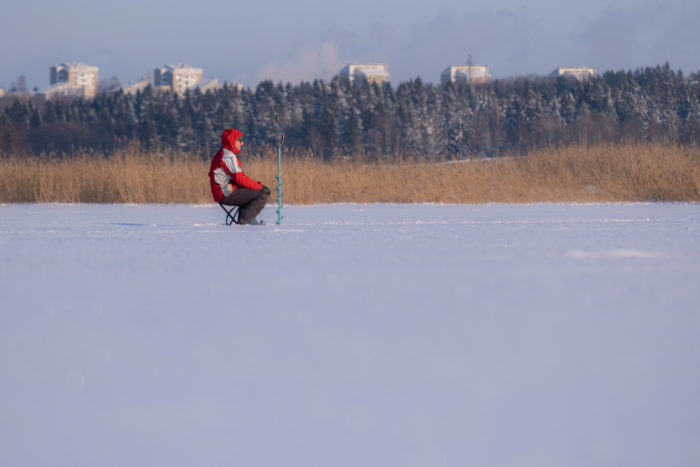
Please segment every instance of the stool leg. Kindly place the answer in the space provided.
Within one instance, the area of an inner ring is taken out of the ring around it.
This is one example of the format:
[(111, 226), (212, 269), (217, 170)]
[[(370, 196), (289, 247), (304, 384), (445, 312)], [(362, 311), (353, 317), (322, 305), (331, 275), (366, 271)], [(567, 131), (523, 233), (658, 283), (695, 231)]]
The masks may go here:
[(226, 209), (226, 208), (222, 203), (218, 203), (221, 207), (226, 213), (227, 217), (226, 218), (226, 225), (231, 225), (235, 223), (237, 224), (236, 215), (238, 214), (239, 208), (238, 206), (234, 206), (230, 209)]

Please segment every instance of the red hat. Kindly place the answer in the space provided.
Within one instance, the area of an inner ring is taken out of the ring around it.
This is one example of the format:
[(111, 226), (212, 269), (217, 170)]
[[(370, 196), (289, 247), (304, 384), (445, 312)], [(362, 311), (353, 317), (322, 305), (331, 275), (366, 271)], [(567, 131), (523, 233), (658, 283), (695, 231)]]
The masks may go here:
[(234, 128), (224, 130), (222, 137), (222, 146), (227, 149), (237, 154), (239, 151), (235, 146), (236, 141), (243, 136), (242, 132)]

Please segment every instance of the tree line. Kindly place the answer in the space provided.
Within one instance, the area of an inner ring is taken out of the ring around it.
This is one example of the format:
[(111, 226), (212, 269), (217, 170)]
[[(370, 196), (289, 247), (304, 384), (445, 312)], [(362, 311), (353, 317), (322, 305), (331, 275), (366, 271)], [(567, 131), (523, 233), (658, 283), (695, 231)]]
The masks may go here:
[(700, 73), (685, 77), (667, 65), (628, 71), (610, 71), (583, 81), (567, 78), (520, 77), (481, 84), (429, 84), (417, 79), (398, 84), (349, 84), (335, 78), (328, 82), (320, 80), (293, 85), (263, 81), (254, 89), (240, 89), (229, 85), (202, 93), (198, 89), (181, 96), (148, 88), (135, 94), (103, 92), (93, 99), (62, 99), (43, 101), (33, 98), (0, 99), (0, 154), (69, 153), (76, 149), (96, 149), (108, 154), (113, 150), (136, 142), (151, 151), (179, 154), (196, 152), (208, 159), (220, 144), (220, 134), (224, 128), (235, 127), (244, 131), (248, 151), (259, 152), (277, 144), (283, 131), (285, 148), (293, 154), (307, 153), (325, 159), (360, 155), (377, 159), (408, 156), (434, 160), (519, 154), (542, 147), (609, 142), (655, 142), (697, 145), (700, 141)]

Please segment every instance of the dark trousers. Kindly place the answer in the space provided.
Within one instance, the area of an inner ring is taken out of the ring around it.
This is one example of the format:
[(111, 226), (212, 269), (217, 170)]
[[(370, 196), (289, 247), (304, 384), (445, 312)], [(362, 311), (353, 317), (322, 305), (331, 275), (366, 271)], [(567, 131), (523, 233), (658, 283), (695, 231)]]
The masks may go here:
[(241, 187), (238, 187), (220, 203), (231, 206), (240, 206), (239, 213), (238, 224), (249, 224), (261, 212), (268, 200), (268, 196), (261, 190), (253, 190)]

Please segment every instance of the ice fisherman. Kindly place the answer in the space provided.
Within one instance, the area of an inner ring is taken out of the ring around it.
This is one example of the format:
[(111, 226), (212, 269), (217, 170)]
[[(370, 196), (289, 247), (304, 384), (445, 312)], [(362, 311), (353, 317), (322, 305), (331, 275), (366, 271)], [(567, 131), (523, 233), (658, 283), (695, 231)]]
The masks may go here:
[(215, 201), (228, 206), (239, 206), (238, 224), (258, 224), (256, 217), (262, 210), (267, 202), (270, 191), (268, 187), (244, 174), (238, 155), (243, 145), (243, 133), (235, 128), (225, 129), (222, 135), (222, 146), (213, 157), (210, 168), (209, 173), (212, 194)]

